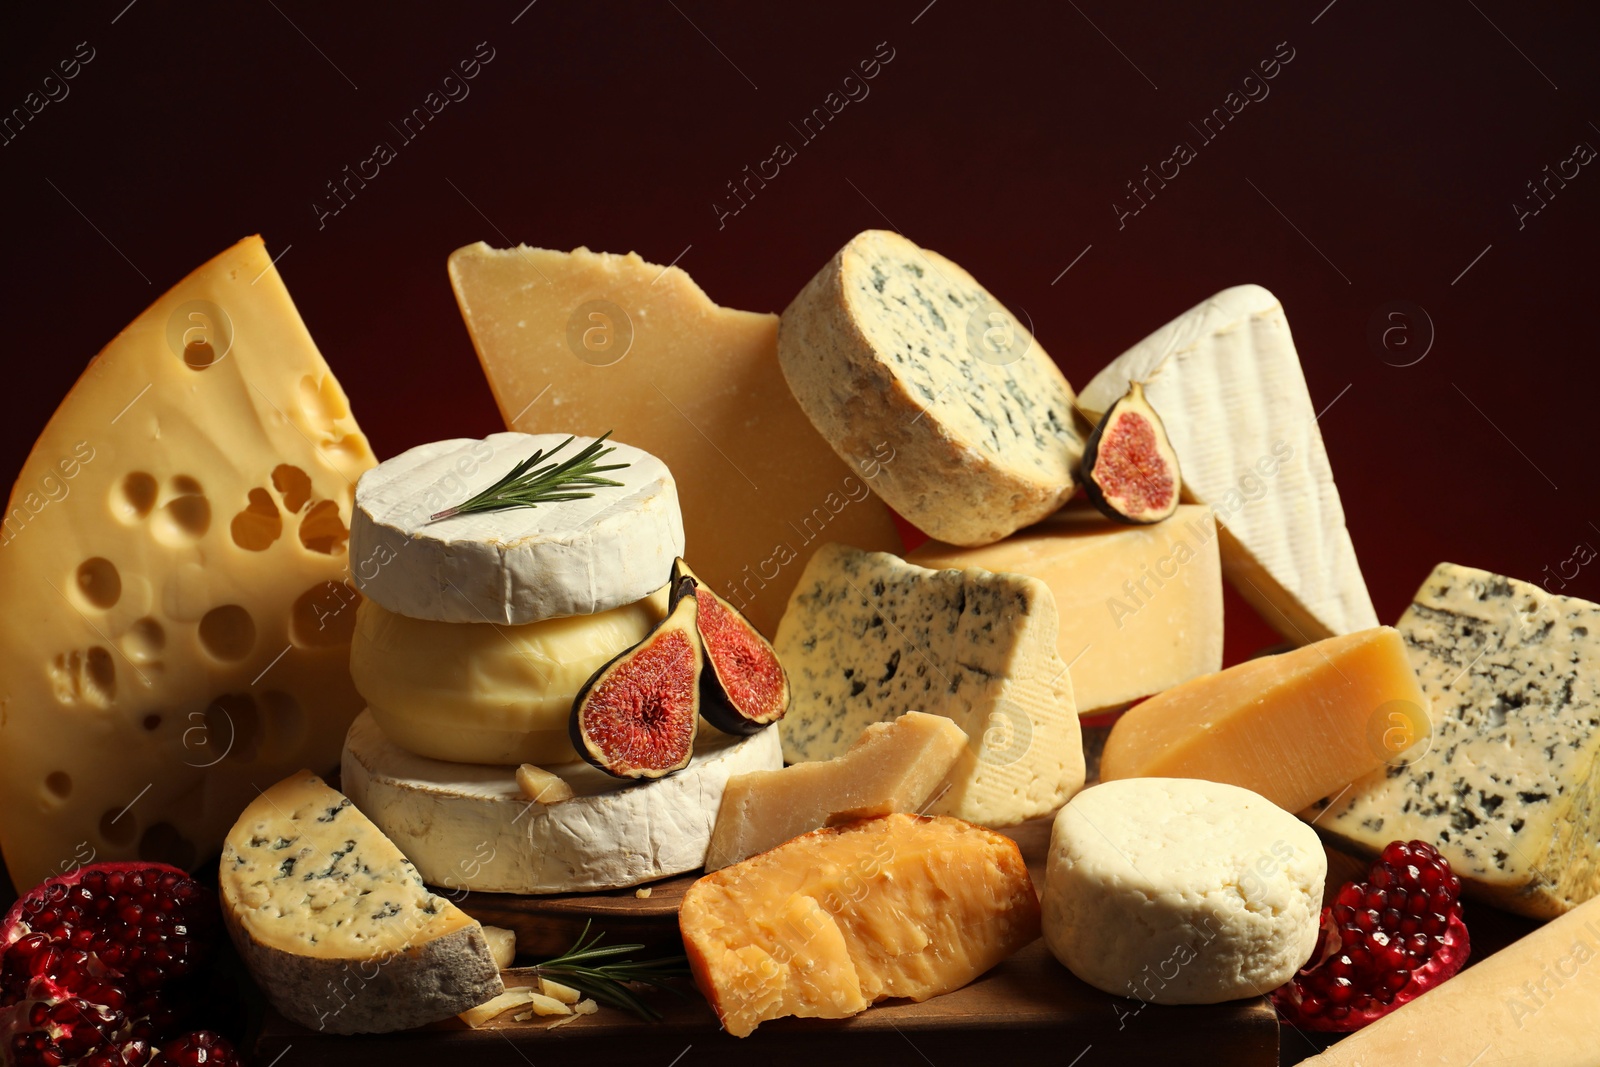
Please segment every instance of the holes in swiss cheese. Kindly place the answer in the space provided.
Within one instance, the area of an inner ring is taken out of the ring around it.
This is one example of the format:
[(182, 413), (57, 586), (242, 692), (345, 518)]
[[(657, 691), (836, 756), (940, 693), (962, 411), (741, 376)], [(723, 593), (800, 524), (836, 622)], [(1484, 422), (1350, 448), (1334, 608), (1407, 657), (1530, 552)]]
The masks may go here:
[(153, 508), (158, 494), (158, 485), (155, 478), (145, 472), (134, 472), (126, 475), (113, 498), (113, 510), (126, 521), (135, 521), (145, 518)]
[(183, 360), (190, 369), (197, 370), (204, 370), (215, 364), (219, 358), (217, 352), (207, 341), (199, 340), (186, 344), (183, 351)]
[(102, 646), (94, 646), (86, 650), (74, 650), (56, 655), (49, 668), (55, 695), (60, 703), (69, 705), (83, 703), (102, 708), (108, 708), (115, 699), (116, 689), (115, 666), (110, 651)]
[(281, 464), (272, 472), (272, 484), (283, 499), (285, 509), (292, 513), (298, 513), (311, 499), (312, 485), (309, 475), (299, 468), (289, 464)]
[(233, 541), (240, 547), (248, 551), (262, 552), (275, 543), (282, 533), (283, 519), (276, 504), (268, 492), (260, 487), (249, 490), (247, 507), (233, 518), (230, 530)]
[(231, 604), (210, 609), (200, 620), (198, 631), (200, 642), (207, 652), (217, 659), (225, 661), (237, 661), (248, 655), (256, 642), (256, 628), (253, 618), (243, 606)]
[(148, 663), (154, 661), (163, 649), (165, 644), (165, 630), (155, 618), (143, 617), (132, 624), (122, 638), (123, 650), (129, 659), (137, 663)]
[(291, 608), (289, 632), (292, 643), (300, 648), (323, 648), (349, 644), (352, 635), (360, 596), (348, 582), (327, 581), (313, 586), (297, 597)]
[(146, 731), (153, 732), (159, 729), (163, 720), (161, 715), (157, 713), (148, 713), (143, 718), (141, 724)]
[(101, 610), (106, 610), (114, 606), (121, 597), (122, 587), (120, 575), (114, 564), (102, 557), (94, 557), (80, 564), (76, 573), (76, 585), (83, 600), (92, 607)]
[(179, 475), (172, 480), (172, 489), (175, 495), (162, 506), (160, 529), (168, 543), (197, 540), (205, 535), (209, 529), (211, 518), (210, 505), (198, 481), (189, 476)]
[(73, 783), (70, 775), (62, 771), (56, 771), (49, 774), (45, 780), (45, 787), (50, 796), (57, 800), (66, 800), (72, 792)]
[(348, 539), (348, 530), (340, 517), (337, 503), (330, 500), (323, 500), (312, 506), (300, 523), (299, 536), (302, 543), (308, 550), (330, 555), (344, 552)]

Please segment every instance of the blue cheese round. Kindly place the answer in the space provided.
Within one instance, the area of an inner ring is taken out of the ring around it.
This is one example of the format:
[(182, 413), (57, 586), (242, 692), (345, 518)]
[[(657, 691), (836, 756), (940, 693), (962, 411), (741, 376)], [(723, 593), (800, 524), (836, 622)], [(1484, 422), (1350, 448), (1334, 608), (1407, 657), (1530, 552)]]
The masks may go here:
[(1084, 444), (1074, 422), (1072, 389), (1054, 362), (1025, 326), (958, 265), (890, 231), (866, 231), (853, 238), (811, 281), (782, 314), (778, 358), (791, 391), (818, 431), (888, 504), (931, 537), (956, 545), (990, 544), (1056, 511), (1072, 494)]
[(600, 463), (627, 465), (598, 475), (622, 484), (585, 490), (592, 496), (503, 510), (469, 513), (433, 521), (430, 516), (467, 501), (502, 478), (519, 463), (542, 449), (553, 464), (575, 457), (594, 438), (578, 437), (557, 452), (567, 435), (532, 435), (506, 432), (482, 440), (454, 439), (418, 446), (367, 471), (357, 484), (350, 537), (350, 578), (359, 591), (389, 611), (421, 620), (519, 625), (568, 616), (593, 614), (636, 602), (668, 582), (672, 561), (684, 551), (683, 525), (675, 482), (665, 463), (642, 450), (608, 439), (609, 452)]

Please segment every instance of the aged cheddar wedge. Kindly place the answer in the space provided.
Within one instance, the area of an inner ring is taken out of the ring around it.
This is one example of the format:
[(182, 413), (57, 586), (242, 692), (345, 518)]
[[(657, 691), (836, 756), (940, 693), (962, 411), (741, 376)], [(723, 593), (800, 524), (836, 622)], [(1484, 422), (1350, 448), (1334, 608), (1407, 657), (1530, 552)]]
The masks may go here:
[(420, 1026), (464, 1011), (504, 992), (493, 952), (480, 924), (426, 887), (410, 861), (347, 799), (309, 772), (300, 772), (263, 791), (243, 812), (226, 838), (219, 868), (219, 890), (225, 921), (238, 951), (257, 984), (284, 1016), (312, 1029), (334, 1033), (386, 1032)]
[(89, 859), (153, 859), (190, 867), (215, 852), (239, 811), (268, 783), (299, 768), (335, 766), (343, 733), (362, 706), (346, 671), (358, 597), (350, 586), (346, 539), (354, 481), (375, 461), (340, 387), (313, 343), (260, 239), (252, 236), (203, 265), (151, 305), (92, 361), (45, 428), (17, 479), (0, 537), (0, 820), (0, 840), (13, 881), (25, 887)]
[(1013, 572), (1038, 578), (1053, 590), (1060, 621), (1059, 654), (1069, 665), (1079, 715), (1115, 709), (1203, 674), (1219, 671), (1222, 661), (1222, 599), (1217, 530), (1209, 508), (1183, 504), (1169, 520), (1147, 526), (1119, 525), (1085, 504), (1071, 506), (990, 546), (965, 549), (930, 540), (907, 557), (908, 562), (931, 568), (977, 567), (996, 572)]
[(1600, 893), (1600, 604), (1549, 594), (1536, 585), (1445, 562), (1422, 585), (1398, 626), (1430, 702), (1431, 743), (1403, 767), (1372, 774), (1310, 813), (1320, 828), (1373, 853), (1393, 839), (1420, 839), (1436, 845), (1470, 894), (1510, 910), (1545, 919), (1557, 915)]
[(1523, 1064), (1545, 1067), (1592, 1067), (1600, 1059), (1596, 1012), (1600, 997), (1600, 901), (1594, 899), (1529, 934), (1384, 1017), (1341, 1040), (1321, 1055), (1301, 1061), (1302, 1067), (1388, 1067), (1397, 1063), (1422, 1067), (1454, 1067)]
[(890, 231), (868, 230), (851, 239), (805, 287), (783, 313), (777, 350), (783, 373), (801, 407), (839, 455), (854, 465), (882, 464), (881, 474), (869, 483), (895, 509), (930, 536), (962, 545), (985, 545), (1051, 513), (1071, 497), (1084, 444), (1074, 424), (1072, 389), (1054, 362), (1027, 330), (959, 265)]
[(666, 462), (676, 480), (686, 540), (702, 579), (771, 636), (796, 578), (820, 539), (845, 541), (874, 549), (898, 550), (900, 543), (887, 510), (868, 488), (894, 454), (888, 448), (855, 469), (837, 459), (792, 398), (777, 367), (777, 316), (720, 308), (679, 268), (648, 263), (637, 256), (521, 247), (499, 251), (479, 242), (452, 253), (448, 267), (456, 297), (508, 429), (598, 435), (608, 430)]
[(841, 816), (864, 817), (917, 811), (936, 798), (936, 791), (966, 748), (967, 736), (950, 718), (911, 711), (890, 722), (870, 723), (845, 753), (831, 760), (798, 763), (780, 770), (739, 773), (728, 780), (705, 862), (706, 871), (714, 871), (820, 827)]
[(1372, 627), (1378, 624), (1355, 554), (1305, 378), (1281, 303), (1262, 286), (1247, 285), (1226, 289), (1150, 335), (1099, 373), (1082, 391), (1079, 401), (1085, 411), (1102, 413), (1127, 391), (1130, 380), (1143, 381), (1146, 400), (1159, 413), (1180, 463), (1185, 497), (1214, 507), (1221, 532), (1224, 575), (1276, 630), (1296, 645)]
[(678, 921), (695, 979), (730, 1034), (745, 1037), (764, 1021), (785, 1016), (843, 1018), (891, 996), (921, 1001), (964, 985), (1040, 935), (1040, 908), (1031, 879), (1014, 840), (954, 818), (894, 814), (809, 833), (753, 858), (701, 878), (685, 894)]
[(932, 570), (910, 564), (892, 555), (827, 544), (816, 552), (795, 588), (774, 645), (790, 679), (792, 706), (779, 725), (788, 763), (831, 759), (844, 753), (870, 723), (891, 720), (912, 709), (953, 719), (969, 738), (967, 747), (950, 774), (950, 788), (929, 810), (992, 826), (1010, 826), (1056, 809), (1084, 784), (1085, 762), (1069, 671), (1057, 652), (1058, 616), (1050, 588), (1035, 578), (979, 570)]
[(1135, 777), (1199, 778), (1245, 787), (1294, 812), (1401, 755), (1427, 733), (1426, 697), (1410, 664), (1400, 634), (1392, 628), (1377, 627), (1274, 656), (1263, 657), (1177, 686), (1130, 709), (1114, 726), (1103, 753), (1100, 772), (1103, 781)]

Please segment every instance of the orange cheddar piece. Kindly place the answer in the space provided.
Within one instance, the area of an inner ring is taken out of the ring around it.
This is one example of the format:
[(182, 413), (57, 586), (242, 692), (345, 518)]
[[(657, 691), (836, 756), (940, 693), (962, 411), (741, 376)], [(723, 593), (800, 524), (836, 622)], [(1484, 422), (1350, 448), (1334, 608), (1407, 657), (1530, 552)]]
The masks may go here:
[(890, 997), (921, 1001), (967, 984), (1040, 934), (1040, 905), (1019, 849), (1011, 838), (952, 817), (893, 814), (815, 831), (698, 880), (685, 894), (679, 914), (680, 928), (695, 980), (730, 1035), (746, 1037), (762, 1022), (785, 1016), (844, 1018)]
[(1427, 700), (1408, 658), (1401, 635), (1392, 627), (1378, 627), (1328, 639), (1282, 654), (1256, 659), (1169, 689), (1132, 708), (1115, 724), (1102, 754), (1101, 780), (1137, 777), (1189, 777), (1237, 785), (1257, 792), (1287, 810), (1297, 811), (1402, 755), (1428, 733)]

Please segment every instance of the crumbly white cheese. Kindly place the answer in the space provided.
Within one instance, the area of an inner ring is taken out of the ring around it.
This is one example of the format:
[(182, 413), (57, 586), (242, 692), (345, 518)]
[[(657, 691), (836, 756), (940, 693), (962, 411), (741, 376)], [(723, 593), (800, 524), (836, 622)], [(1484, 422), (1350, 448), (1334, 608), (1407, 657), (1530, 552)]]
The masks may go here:
[(1379, 625), (1349, 535), (1318, 420), (1283, 309), (1276, 297), (1260, 286), (1244, 285), (1224, 290), (1150, 335), (1100, 372), (1082, 391), (1078, 402), (1088, 412), (1103, 412), (1127, 391), (1130, 380), (1143, 382), (1147, 401), (1159, 414), (1179, 459), (1186, 498), (1213, 506), (1220, 532), (1224, 576), (1287, 639), (1298, 645)]
[(873, 489), (906, 518), (933, 537), (958, 545), (986, 545), (1053, 512), (1071, 496), (1083, 442), (1073, 421), (1073, 391), (1053, 361), (1023, 325), (958, 265), (891, 232), (869, 230), (854, 237), (811, 281), (781, 316), (778, 357), (791, 390), (817, 429), (843, 459), (861, 470)]
[(347, 737), (343, 760), (343, 785), (353, 800), (410, 857), (429, 884), (451, 889), (542, 894), (622, 888), (692, 870), (703, 865), (726, 781), (733, 774), (782, 767), (781, 745), (773, 728), (738, 739), (701, 723), (693, 762), (682, 772), (647, 782), (623, 782), (581, 762), (545, 767), (571, 786), (573, 797), (548, 805), (529, 800), (517, 783), (514, 767), (445, 762), (414, 755), (384, 737), (369, 711), (357, 718)]
[[(635, 602), (666, 583), (673, 559), (684, 552), (684, 535), (675, 482), (664, 463), (648, 453), (608, 438), (606, 445), (615, 448), (600, 463), (628, 465), (599, 475), (623, 484), (593, 489), (591, 497), (430, 520), (430, 516), (477, 495), (539, 449), (548, 454), (567, 438), (560, 434), (531, 435), (507, 432), (480, 440), (456, 439), (420, 445), (369, 470), (358, 483), (351, 532), (352, 579), (361, 592), (389, 610), (416, 619), (450, 622), (525, 624), (563, 616), (592, 614)], [(550, 458), (551, 465), (572, 458), (594, 439), (579, 436)]]
[(1078, 977), (1104, 991), (1156, 1004), (1205, 1004), (1264, 994), (1282, 984), (1311, 957), (1317, 938), (1327, 859), (1314, 831), (1257, 794), (1235, 786), (1190, 779), (1136, 778), (1101, 784), (1079, 793), (1055, 819), (1042, 900), (1044, 933), (1053, 954)]
[(1349, 791), (1308, 811), (1317, 826), (1367, 851), (1379, 851), (1391, 840), (1421, 839), (1436, 845), (1470, 893), (1513, 911), (1548, 919), (1600, 893), (1600, 606), (1576, 598), (1551, 595), (1532, 584), (1444, 562), (1432, 572), (1398, 625), (1430, 704), (1431, 735), (1404, 758), (1354, 784)]
[(792, 704), (780, 727), (789, 763), (841, 756), (868, 726), (916, 710), (953, 719), (970, 740), (949, 774), (950, 787), (928, 810), (991, 826), (1009, 826), (1054, 810), (1084, 784), (1082, 741), (1069, 673), (1057, 650), (1059, 624), (1053, 593), (1039, 579), (972, 568), (935, 570), (909, 564), (895, 556), (832, 544), (819, 547), (796, 586), (774, 643), (790, 679)]

